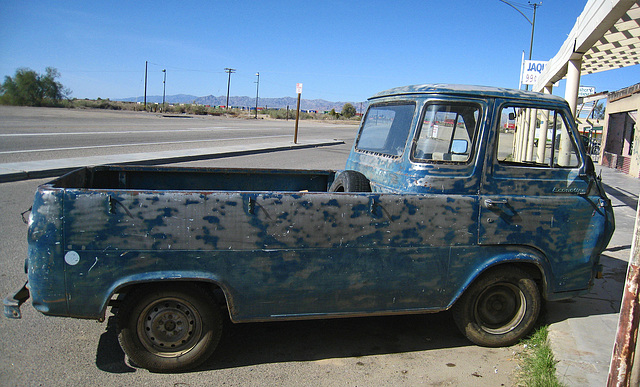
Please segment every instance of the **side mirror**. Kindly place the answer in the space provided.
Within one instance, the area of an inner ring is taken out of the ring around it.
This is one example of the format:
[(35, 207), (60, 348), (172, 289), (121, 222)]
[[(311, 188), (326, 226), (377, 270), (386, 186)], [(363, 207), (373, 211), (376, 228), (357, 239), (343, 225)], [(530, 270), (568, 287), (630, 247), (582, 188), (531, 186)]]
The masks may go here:
[(467, 154), (468, 150), (468, 142), (467, 140), (459, 139), (454, 139), (451, 145), (451, 153), (454, 154)]
[(508, 119), (512, 121), (515, 120), (516, 116), (515, 117), (515, 113), (511, 112), (513, 113), (509, 113), (508, 118)]

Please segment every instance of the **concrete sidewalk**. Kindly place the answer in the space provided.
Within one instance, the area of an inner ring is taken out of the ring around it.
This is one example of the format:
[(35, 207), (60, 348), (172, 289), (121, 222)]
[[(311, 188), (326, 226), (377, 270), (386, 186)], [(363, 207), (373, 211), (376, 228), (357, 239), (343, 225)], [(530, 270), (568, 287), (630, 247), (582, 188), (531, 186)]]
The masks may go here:
[(74, 169), (86, 166), (113, 164), (128, 164), (153, 165), (175, 163), (261, 153), (343, 144), (343, 140), (312, 140), (294, 144), (290, 141), (272, 141), (261, 143), (241, 144), (173, 151), (122, 154), (34, 161), (0, 164), (0, 183), (28, 179), (58, 176)]
[(613, 169), (596, 166), (596, 170), (601, 172), (606, 191), (613, 204), (616, 223), (616, 230), (607, 248), (602, 255), (601, 262), (604, 267), (604, 279), (595, 279), (595, 285), (588, 295), (564, 301), (547, 303), (546, 320), (549, 325), (549, 339), (555, 356), (558, 379), (567, 386), (602, 386), (606, 385), (611, 357), (616, 334), (622, 295), (630, 253), (636, 215), (636, 208), (640, 191), (640, 180)]

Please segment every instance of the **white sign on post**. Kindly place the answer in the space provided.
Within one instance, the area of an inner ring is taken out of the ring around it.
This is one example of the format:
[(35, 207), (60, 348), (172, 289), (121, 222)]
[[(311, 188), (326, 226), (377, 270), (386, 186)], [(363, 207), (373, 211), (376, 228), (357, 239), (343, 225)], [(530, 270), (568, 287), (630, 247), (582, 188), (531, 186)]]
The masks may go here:
[(594, 87), (584, 86), (580, 86), (579, 88), (578, 97), (585, 97), (596, 93), (596, 88)]
[(302, 83), (297, 83), (296, 86), (296, 92), (297, 94), (301, 94), (302, 93), (302, 89), (303, 85)]
[(535, 61), (525, 60), (524, 62), (522, 74), (521, 79), (521, 84), (528, 85), (533, 85), (536, 83), (539, 76), (547, 65), (548, 61)]

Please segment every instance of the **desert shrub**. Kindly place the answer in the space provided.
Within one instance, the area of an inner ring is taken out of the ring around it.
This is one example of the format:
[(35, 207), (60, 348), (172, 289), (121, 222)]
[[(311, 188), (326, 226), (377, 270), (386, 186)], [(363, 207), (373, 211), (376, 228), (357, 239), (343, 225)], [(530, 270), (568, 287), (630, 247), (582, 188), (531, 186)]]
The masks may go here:
[(0, 104), (27, 106), (61, 106), (61, 101), (66, 98), (71, 94), (70, 90), (65, 88), (61, 83), (55, 80), (61, 76), (57, 69), (47, 66), (45, 74), (40, 74), (28, 68), (21, 68), (17, 69), (14, 77), (6, 76), (4, 81), (0, 87)]
[(355, 116), (357, 113), (356, 108), (350, 103), (346, 103), (345, 105), (344, 103), (341, 113), (341, 115), (348, 119)]

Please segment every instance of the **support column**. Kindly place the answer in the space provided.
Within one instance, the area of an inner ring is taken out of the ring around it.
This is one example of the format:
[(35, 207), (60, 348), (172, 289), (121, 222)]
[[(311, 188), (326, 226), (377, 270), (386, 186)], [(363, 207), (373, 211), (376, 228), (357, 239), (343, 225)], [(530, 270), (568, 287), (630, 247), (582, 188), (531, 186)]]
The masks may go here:
[[(537, 163), (545, 163), (546, 152), (546, 148), (547, 140), (551, 140), (548, 138), (549, 122), (549, 110), (544, 109), (542, 112), (541, 116), (540, 135), (537, 156)], [(551, 95), (553, 91), (553, 83), (546, 84), (543, 89), (543, 93), (546, 94)]]
[[(568, 63), (566, 88), (565, 91), (565, 97), (570, 107), (574, 122), (576, 119), (577, 105), (581, 71), (582, 54), (574, 53)], [(570, 162), (571, 146), (571, 141), (567, 133), (563, 132), (560, 143), (560, 148), (558, 156), (558, 164), (561, 166), (568, 166)]]
[(568, 67), (567, 72), (567, 79), (565, 93), (565, 99), (569, 104), (572, 113), (575, 119), (577, 108), (578, 95), (579, 89), (581, 72), (582, 54), (574, 54), (567, 64)]
[(527, 158), (527, 152), (529, 140), (530, 127), (531, 117), (531, 108), (526, 108), (523, 115), (524, 116), (522, 130), (522, 136), (520, 140), (520, 148), (519, 157), (518, 161), (527, 161), (526, 156)]
[(516, 156), (514, 160), (517, 162), (523, 161), (524, 157), (525, 147), (524, 149), (526, 139), (528, 135), (528, 119), (527, 115), (528, 113), (528, 109), (522, 109), (520, 112), (518, 121), (517, 130)]
[(530, 114), (529, 131), (528, 136), (526, 156), (526, 161), (534, 161), (535, 134), (536, 130), (537, 118), (537, 109), (528, 109), (531, 111)]
[(546, 146), (548, 138), (549, 120), (549, 110), (545, 109), (541, 111), (540, 120), (540, 129), (538, 142), (537, 155), (536, 162), (541, 163), (545, 163), (546, 150)]
[(513, 161), (519, 161), (520, 144), (520, 140), (522, 129), (522, 116), (520, 112), (519, 112), (516, 118), (515, 125), (514, 139), (513, 148)]

